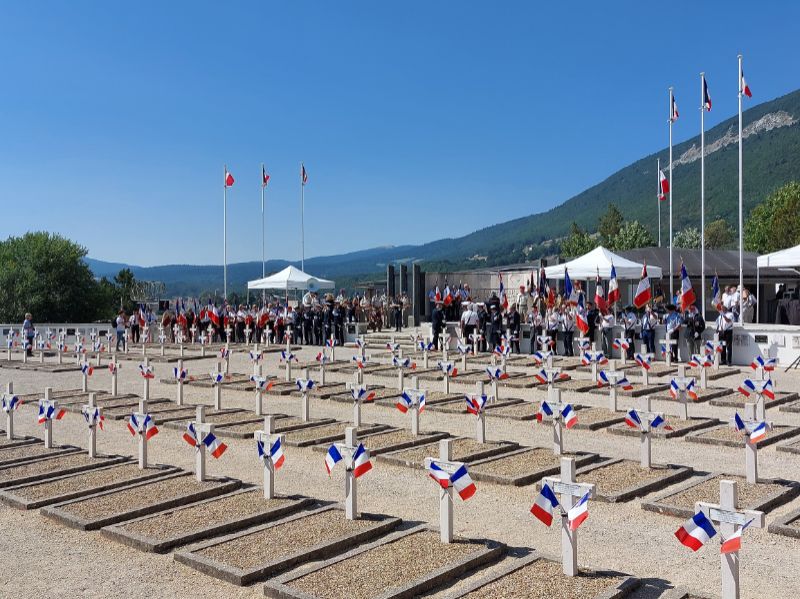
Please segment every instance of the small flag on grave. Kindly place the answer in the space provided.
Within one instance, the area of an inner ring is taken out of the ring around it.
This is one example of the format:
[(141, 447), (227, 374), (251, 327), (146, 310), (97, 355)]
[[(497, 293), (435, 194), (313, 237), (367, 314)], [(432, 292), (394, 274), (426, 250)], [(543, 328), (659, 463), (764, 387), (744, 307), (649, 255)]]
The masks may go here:
[(632, 409), (627, 412), (625, 419), (625, 424), (632, 428), (642, 429), (642, 423), (640, 417), (635, 409)]
[(721, 545), (720, 553), (725, 554), (734, 553), (740, 551), (741, 547), (741, 538), (744, 530), (755, 520), (751, 519), (731, 535), (728, 539), (723, 541)]
[(360, 387), (353, 387), (351, 390), (351, 395), (354, 401), (361, 401), (365, 403), (374, 401), (375, 397), (375, 391), (368, 391), (367, 388), (359, 386)]
[(187, 430), (183, 433), (183, 438), (190, 446), (194, 447), (198, 447), (198, 438), (194, 423), (190, 422), (187, 425)]
[(100, 413), (99, 408), (95, 408), (91, 409), (83, 409), (82, 413), (86, 421), (87, 425), (92, 426), (97, 425), (102, 431), (104, 428), (105, 416)]
[(465, 397), (466, 409), (468, 413), (473, 414), (477, 416), (482, 412), (487, 401), (487, 395), (466, 395)]
[(709, 540), (716, 535), (716, 530), (703, 512), (697, 512), (694, 516), (685, 522), (674, 534), (680, 542), (694, 551), (698, 550)]
[(354, 477), (358, 478), (372, 469), (372, 464), (366, 451), (363, 445), (360, 443), (353, 456), (352, 466)]
[(444, 489), (449, 488), (450, 484), (450, 475), (437, 465), (435, 461), (431, 461), (431, 462), (428, 468), (429, 476), (435, 481)]
[(634, 353), (634, 360), (638, 366), (646, 370), (650, 370), (651, 366), (651, 356), (638, 353)]
[(6, 397), (5, 394), (2, 398), (2, 408), (4, 412), (9, 412), (16, 411), (22, 403), (18, 396), (15, 395), (10, 397)]
[(542, 487), (540, 494), (537, 497), (530, 511), (535, 517), (547, 526), (551, 526), (553, 518), (553, 510), (559, 506), (559, 502), (549, 485), (545, 483)]
[(753, 370), (757, 370), (758, 368), (762, 368), (766, 372), (770, 372), (775, 370), (777, 363), (777, 358), (765, 358), (759, 355), (751, 362), (750, 366)]
[(588, 507), (588, 503), (590, 492), (586, 492), (577, 504), (568, 511), (569, 528), (573, 531), (577, 530), (582, 523), (589, 517)]
[(462, 464), (455, 473), (450, 476), (450, 481), (458, 493), (462, 500), (467, 500), (475, 494), (476, 488), (468, 473), (466, 465)]
[(139, 368), (141, 376), (146, 379), (153, 379), (154, 377), (153, 371), (151, 366), (147, 366), (143, 364), (139, 364)]
[(216, 459), (222, 456), (227, 449), (227, 445), (219, 440), (213, 433), (208, 433), (203, 439), (203, 443), (208, 449), (210, 454)]
[(544, 417), (544, 416), (553, 417), (553, 410), (546, 401), (542, 401), (540, 408), (536, 415), (537, 422), (542, 422)]
[(66, 413), (64, 408), (57, 408), (51, 404), (46, 406), (40, 403), (38, 414), (38, 424), (42, 424), (50, 420), (61, 420)]
[(339, 451), (334, 444), (329, 447), (329, 448), (325, 458), (325, 463), (326, 469), (330, 477), (333, 467), (339, 462), (343, 459)]
[(577, 415), (571, 404), (567, 404), (564, 408), (561, 413), (565, 425), (568, 430), (575, 426), (578, 422)]
[(150, 414), (145, 415), (143, 420), (140, 420), (134, 412), (130, 418), (127, 427), (131, 435), (143, 434), (148, 440), (157, 434), (159, 431), (154, 422)]

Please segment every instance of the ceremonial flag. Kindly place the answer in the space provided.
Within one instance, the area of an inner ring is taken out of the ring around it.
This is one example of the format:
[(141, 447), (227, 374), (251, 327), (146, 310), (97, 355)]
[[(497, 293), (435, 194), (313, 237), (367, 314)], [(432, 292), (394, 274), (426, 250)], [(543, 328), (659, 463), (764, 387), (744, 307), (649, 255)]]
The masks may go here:
[(668, 194), (670, 189), (669, 185), (669, 181), (662, 170), (659, 170), (659, 183), (661, 192), (658, 199), (662, 201), (666, 199), (666, 194)]
[(189, 445), (193, 447), (197, 447), (198, 443), (198, 436), (195, 428), (194, 423), (190, 422), (187, 425), (187, 430), (183, 433), (183, 438)]
[(741, 547), (741, 538), (744, 530), (755, 520), (751, 519), (735, 532), (726, 540), (722, 543), (720, 553), (725, 554), (734, 553), (740, 551)]
[(308, 178), (307, 172), (305, 168), (303, 163), (301, 163), (301, 183), (304, 187), (307, 184)]
[(435, 481), (444, 489), (449, 488), (450, 484), (450, 477), (436, 462), (432, 461), (428, 468), (429, 476)]
[(362, 443), (358, 447), (353, 457), (353, 473), (355, 478), (359, 478), (359, 477), (372, 469), (372, 465), (368, 455)]
[(331, 472), (333, 468), (338, 462), (342, 460), (342, 457), (335, 445), (331, 445), (329, 448), (325, 458), (325, 463), (326, 469), (330, 477)]
[(277, 438), (274, 444), (270, 448), (270, 456), (273, 466), (275, 470), (279, 470), (283, 464), (285, 460), (285, 456), (283, 451), (281, 442), (280, 438)]
[(675, 533), (675, 535), (681, 543), (695, 551), (699, 550), (708, 540), (716, 535), (716, 531), (711, 523), (703, 512), (697, 512), (694, 516), (685, 522)]
[(507, 309), (509, 305), (503, 281), (502, 273), (498, 273), (499, 279), (499, 296), (500, 304), (503, 309)]
[(264, 165), (262, 165), (262, 187), (266, 187), (270, 178), (270, 175), (268, 175), (265, 169)]
[(542, 401), (540, 408), (536, 415), (537, 421), (542, 422), (545, 415), (549, 417), (553, 417), (553, 410), (546, 401)]
[(635, 307), (641, 309), (651, 300), (651, 287), (646, 267), (646, 261), (643, 265), (642, 275), (637, 287), (636, 293), (634, 297), (634, 303)]
[(596, 278), (595, 303), (599, 311), (603, 313), (607, 312), (608, 307), (607, 306), (605, 297), (605, 293), (602, 281), (599, 274), (599, 269)]
[(721, 310), (722, 306), (721, 294), (719, 282), (716, 272), (712, 280), (712, 305), (719, 311)]
[(670, 122), (674, 122), (679, 119), (679, 114), (677, 104), (673, 93), (671, 97)]
[(203, 439), (203, 443), (208, 449), (211, 455), (217, 460), (227, 449), (227, 444), (220, 442), (218, 438), (212, 433), (208, 433)]
[(776, 367), (777, 363), (777, 358), (768, 358), (766, 359), (759, 355), (751, 362), (751, 368), (756, 371), (759, 367), (768, 372), (774, 371)]
[(454, 474), (450, 476), (450, 481), (458, 493), (462, 500), (467, 500), (475, 494), (476, 488), (468, 473), (466, 465), (462, 464)]
[(451, 290), (448, 284), (447, 283), (444, 291), (444, 295), (443, 302), (445, 306), (448, 306), (452, 304), (453, 298)]
[(702, 79), (703, 81), (703, 108), (707, 111), (711, 111), (712, 104), (705, 76), (703, 75)]
[(547, 526), (551, 526), (553, 518), (552, 514), (554, 509), (559, 506), (559, 502), (549, 485), (544, 483), (540, 493), (537, 497), (530, 511), (538, 519)]
[(583, 336), (589, 332), (589, 325), (588, 318), (584, 302), (584, 294), (579, 292), (577, 300), (576, 321), (576, 325)]
[(571, 429), (573, 427), (578, 423), (578, 419), (576, 413), (570, 403), (562, 410), (561, 414), (565, 425), (567, 429)]
[(625, 424), (632, 428), (642, 429), (642, 423), (640, 417), (635, 409), (632, 409), (627, 412), (625, 419)]
[(684, 263), (682, 261), (681, 266), (681, 294), (680, 296), (681, 310), (685, 311), (696, 302), (696, 297)]
[(608, 303), (609, 307), (619, 301), (620, 297), (620, 292), (617, 279), (615, 267), (612, 262), (610, 275), (610, 279), (608, 293)]
[(751, 99), (752, 94), (750, 89), (746, 82), (744, 74), (742, 69), (740, 72), (740, 77), (741, 81), (740, 85), (742, 93)]
[(230, 172), (226, 169), (225, 170), (225, 180), (224, 178), (225, 187), (229, 187), (233, 186), (234, 182), (234, 178)]
[(588, 503), (590, 492), (587, 492), (579, 501), (575, 506), (568, 511), (569, 528), (573, 531), (577, 530), (580, 525), (588, 518)]

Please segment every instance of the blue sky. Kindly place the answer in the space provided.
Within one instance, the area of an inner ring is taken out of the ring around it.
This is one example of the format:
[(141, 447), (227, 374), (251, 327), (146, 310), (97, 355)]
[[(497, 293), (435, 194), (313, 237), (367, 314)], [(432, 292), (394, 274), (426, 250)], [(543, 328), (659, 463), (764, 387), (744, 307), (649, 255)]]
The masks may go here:
[(677, 141), (699, 133), (699, 71), (706, 70), (714, 108), (705, 121), (709, 127), (736, 112), (736, 54), (742, 51), (754, 105), (798, 88), (796, 30), (800, 5), (733, 2), (608, 3), (460, 2), (216, 2), (194, 1), (119, 3), (80, 0), (4, 3), (0, 31), (0, 51), (4, 57), (4, 89), (0, 97), (0, 174), (3, 180), (0, 238), (36, 229), (54, 230), (85, 245), (94, 258), (138, 264), (222, 263), (222, 164), (227, 163), (237, 182), (229, 194), (228, 262), (260, 260), (260, 162), (265, 162), (272, 177), (267, 193), (267, 257), (300, 258), (299, 161), (305, 161), (310, 177), (306, 192), (306, 257), (383, 245), (425, 242), (548, 209), (644, 155), (667, 145), (667, 87), (674, 84), (681, 115), (675, 131)]

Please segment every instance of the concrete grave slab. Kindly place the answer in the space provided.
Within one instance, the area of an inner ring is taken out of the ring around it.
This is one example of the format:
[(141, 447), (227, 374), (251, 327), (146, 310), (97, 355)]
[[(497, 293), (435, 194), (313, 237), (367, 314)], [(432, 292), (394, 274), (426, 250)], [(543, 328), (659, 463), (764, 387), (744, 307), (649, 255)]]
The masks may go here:
[(0, 466), (6, 466), (25, 463), (45, 459), (49, 457), (82, 451), (79, 447), (68, 445), (63, 445), (52, 448), (46, 448), (43, 443), (26, 444), (13, 446), (0, 446)]
[(800, 413), (800, 401), (795, 401), (784, 405), (779, 408), (779, 411), (783, 412), (792, 413)]
[(675, 465), (659, 465), (655, 464), (649, 469), (642, 468), (638, 461), (618, 459), (611, 459), (580, 468), (577, 472), (577, 482), (582, 483), (592, 483), (596, 485), (596, 492), (593, 499), (611, 503), (624, 502), (647, 495), (681, 481), (691, 476), (693, 471), (691, 467)]
[[(466, 405), (462, 396), (461, 401), (441, 404), (426, 408), (432, 412), (439, 412), (457, 414), (467, 414)], [(523, 400), (518, 398), (502, 398), (493, 402), (487, 402), (484, 408), (486, 414), (490, 415), (497, 409), (513, 406), (523, 403)], [(490, 388), (484, 392), (491, 393)], [(427, 405), (427, 397), (426, 402)]]
[[(505, 545), (493, 541), (466, 539), (454, 539), (454, 543), (442, 544), (437, 532), (424, 526), (417, 526), (406, 530), (399, 531), (384, 538), (322, 562), (300, 572), (288, 573), (266, 583), (264, 591), (266, 597), (309, 599), (313, 598), (336, 599), (410, 599), (421, 596), (481, 567), (499, 560), (505, 552)], [(402, 567), (398, 567), (397, 556), (402, 556)]]
[[(506, 441), (492, 441), (481, 444), (471, 437), (457, 437), (452, 440), (452, 457), (453, 461), (468, 463), (478, 460), (503, 454), (519, 448), (518, 443)], [(424, 468), (424, 458), (438, 455), (439, 449), (437, 442), (433, 442), (409, 448), (380, 453), (377, 457), (377, 461), (384, 461), (398, 465), (420, 469)]]
[(66, 501), (139, 482), (157, 478), (180, 471), (177, 467), (160, 465), (149, 466), (146, 470), (139, 469), (138, 465), (130, 460), (120, 463), (91, 470), (52, 478), (42, 481), (9, 487), (0, 491), (0, 501), (19, 509), (28, 510)]
[[(363, 444), (369, 452), (371, 457), (398, 450), (410, 448), (440, 440), (449, 437), (449, 433), (443, 432), (422, 432), (416, 436), (404, 429), (389, 429), (382, 431), (358, 435), (358, 441)], [(313, 448), (317, 451), (327, 452), (328, 448), (327, 443)]]
[[(707, 418), (691, 417), (687, 420), (671, 416), (665, 416), (667, 419), (667, 424), (674, 430), (666, 430), (662, 427), (650, 431), (651, 437), (667, 439), (681, 437), (693, 432), (712, 427), (720, 424), (719, 420), (715, 418)], [(622, 422), (606, 429), (606, 431), (612, 434), (636, 437), (640, 436), (640, 431), (632, 428)]]
[(197, 481), (192, 473), (180, 472), (156, 479), (133, 484), (121, 489), (109, 490), (43, 508), (41, 513), (46, 516), (70, 527), (82, 530), (96, 530), (106, 526), (216, 496), (239, 488), (243, 484), (239, 480), (224, 478), (209, 478), (202, 482)]
[(597, 430), (608, 427), (624, 421), (625, 417), (625, 412), (614, 412), (605, 408), (595, 407), (584, 407), (577, 411), (578, 420), (577, 424), (572, 427), (576, 430)]
[(37, 443), (42, 443), (42, 439), (30, 436), (19, 435), (15, 435), (13, 439), (8, 439), (5, 430), (0, 430), (0, 449), (4, 449), (8, 448)]
[(12, 464), (0, 467), (0, 488), (4, 488), (19, 485), (26, 483), (49, 479), (60, 476), (94, 469), (128, 460), (127, 457), (112, 455), (90, 458), (84, 451), (71, 451), (20, 464)]
[[(715, 405), (712, 400), (731, 397), (737, 393), (734, 390), (725, 388), (719, 388), (709, 387), (705, 389), (696, 388), (696, 392), (698, 396), (698, 400), (688, 400), (689, 404), (711, 401), (711, 405)], [(667, 392), (652, 396), (652, 401), (663, 401), (676, 403), (680, 403), (678, 399), (674, 398)]]
[[(204, 423), (215, 424), (215, 434), (218, 426), (225, 425), (238, 425), (258, 423), (263, 425), (263, 417), (255, 416), (253, 412), (240, 409), (226, 409), (218, 411), (208, 409), (204, 416)], [(184, 430), (188, 421), (193, 421), (195, 417), (191, 417), (186, 421), (178, 420), (171, 420), (165, 423), (165, 427), (178, 430)], [(189, 406), (195, 411), (194, 415), (196, 416), (196, 406)]]
[(758, 484), (749, 484), (743, 477), (717, 473), (698, 473), (688, 479), (686, 483), (678, 487), (641, 504), (643, 509), (680, 518), (690, 518), (695, 512), (695, 503), (699, 501), (711, 502), (719, 497), (719, 483), (721, 479), (734, 480), (738, 483), (739, 499), (739, 508), (762, 511), (766, 513), (800, 495), (800, 483), (778, 479), (759, 479)]
[[(291, 431), (286, 433), (286, 444), (290, 446), (300, 447), (304, 447), (337, 441), (345, 438), (345, 429), (353, 424), (346, 422), (337, 421), (332, 423)], [(386, 431), (391, 428), (387, 425), (366, 423), (357, 429), (357, 433), (359, 437), (374, 432)]]
[[(274, 433), (284, 433), (327, 424), (335, 423), (336, 419), (330, 418), (312, 419), (306, 422), (300, 418), (281, 414), (270, 414), (276, 417), (273, 430)], [(227, 424), (217, 425), (214, 432), (217, 437), (224, 438), (253, 439), (254, 430), (263, 430), (263, 417), (259, 417), (256, 422), (250, 422), (242, 424)]]
[[(105, 395), (96, 400), (96, 406), (104, 409), (127, 408), (131, 409), (138, 407), (139, 397), (133, 393), (115, 396)], [(62, 406), (70, 413), (81, 413), (83, 407), (88, 401), (88, 397), (82, 398), (78, 401), (71, 402)], [(147, 401), (149, 406), (169, 403), (169, 400), (163, 399), (153, 399)]]
[(562, 456), (555, 455), (551, 449), (525, 447), (497, 456), (474, 461), (469, 466), (469, 474), (473, 480), (490, 482), (507, 485), (522, 486), (539, 481), (542, 477), (558, 473), (560, 469), (561, 457), (568, 456), (576, 457), (576, 467), (581, 467), (593, 462), (599, 458), (598, 454), (584, 452), (566, 453)]
[[(191, 377), (184, 381), (184, 385), (206, 388), (210, 388), (213, 386), (210, 377), (206, 374), (201, 373), (199, 376)], [(227, 386), (249, 382), (251, 375), (239, 373), (232, 373), (229, 375), (225, 376), (220, 384), (223, 386)], [(176, 385), (178, 381), (173, 377), (160, 379), (160, 383)]]
[(383, 515), (363, 514), (357, 520), (346, 520), (343, 510), (330, 506), (326, 506), (288, 517), (276, 522), (255, 527), (190, 547), (174, 554), (174, 559), (203, 573), (240, 586), (263, 580), (300, 565), (325, 558), (384, 535), (401, 525), (401, 519)]
[(800, 438), (795, 438), (777, 444), (776, 449), (778, 451), (800, 454)]
[[(688, 434), (685, 438), (689, 442), (701, 443), (731, 447), (745, 447), (745, 442), (743, 434), (730, 427), (728, 424), (722, 425)], [(759, 449), (800, 434), (800, 427), (793, 427), (781, 425), (775, 425), (772, 430), (768, 431), (767, 436), (763, 439), (757, 442), (756, 445)]]
[[(750, 403), (754, 400), (751, 398), (746, 398), (737, 392), (731, 392), (731, 394), (715, 399), (710, 402), (711, 406), (729, 407), (743, 409), (746, 403)], [(765, 399), (764, 406), (767, 410), (796, 400), (798, 397), (798, 392), (790, 392), (776, 391), (774, 400)]]
[(101, 534), (124, 544), (146, 552), (167, 553), (177, 547), (242, 530), (253, 526), (280, 519), (313, 504), (314, 499), (297, 496), (279, 496), (271, 500), (265, 499), (260, 488), (249, 486), (244, 488), (185, 506), (105, 527), (101, 530)]
[(800, 509), (796, 509), (776, 519), (773, 523), (769, 524), (768, 529), (769, 532), (800, 539)]

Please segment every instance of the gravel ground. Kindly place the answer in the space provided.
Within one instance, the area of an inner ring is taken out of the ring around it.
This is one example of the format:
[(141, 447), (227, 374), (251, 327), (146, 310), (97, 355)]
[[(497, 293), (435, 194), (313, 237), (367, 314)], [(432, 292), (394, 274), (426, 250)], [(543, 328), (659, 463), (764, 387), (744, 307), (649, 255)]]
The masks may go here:
[(503, 457), (469, 467), (471, 471), (514, 477), (530, 473), (559, 464), (559, 457), (553, 454), (551, 449), (536, 448), (528, 451), (518, 453), (508, 457)]
[(597, 486), (598, 493), (605, 496), (617, 494), (634, 486), (641, 485), (663, 477), (672, 471), (661, 469), (643, 469), (639, 463), (631, 461), (622, 461), (611, 465), (595, 469), (585, 474), (577, 475), (578, 482), (593, 483)]
[(503, 416), (534, 417), (538, 410), (538, 406), (529, 402), (525, 402), (525, 403), (502, 406), (492, 410), (487, 413), (491, 416), (495, 416), (499, 417)]
[(511, 574), (466, 595), (464, 599), (574, 599), (578, 597), (592, 598), (605, 589), (621, 582), (622, 577), (591, 575), (584, 573), (575, 577), (563, 576), (561, 564), (540, 559), (519, 569)]
[(239, 493), (183, 509), (168, 512), (121, 526), (127, 531), (158, 539), (169, 539), (180, 533), (189, 533), (193, 531), (208, 528), (229, 521), (265, 512), (291, 502), (286, 498), (278, 498), (271, 500), (264, 499), (261, 489), (251, 491)]
[[(21, 511), (0, 505), (0, 537), (15, 550), (15, 559), (6, 561), (0, 583), (0, 597), (61, 597), (69, 595), (96, 598), (114, 596), (124, 587), (126, 596), (142, 599), (166, 596), (182, 597), (196, 594), (199, 579), (205, 592), (233, 598), (263, 598), (262, 587), (237, 588), (174, 563), (170, 556), (142, 553), (94, 534), (63, 527), (33, 511)], [(580, 564), (595, 568), (608, 568), (672, 582), (704, 595), (719, 595), (719, 561), (713, 547), (700, 556), (675, 545), (676, 519), (642, 510), (638, 499), (622, 504), (595, 504), (590, 524), (581, 527)], [(474, 498), (456, 508), (455, 533), (465, 537), (493, 538), (513, 546), (531, 547), (556, 556), (560, 551), (560, 535), (536, 523), (528, 511), (535, 496), (533, 486), (515, 487), (483, 482)], [(379, 461), (359, 484), (359, 504), (362, 510), (437, 524), (439, 517), (437, 488), (423, 471)], [(799, 540), (748, 529), (746, 557), (741, 560), (742, 597), (762, 597), (765, 583), (775, 596), (795, 596), (800, 562)], [(329, 501), (343, 501), (343, 469), (335, 469), (330, 480), (317, 452), (309, 448), (286, 447), (287, 462), (275, 477), (279, 494), (303, 494)], [(700, 471), (742, 472), (743, 460), (741, 449), (654, 438), (653, 453), (656, 462), (686, 464)], [(208, 460), (209, 475), (229, 476), (260, 484), (264, 474), (250, 439), (225, 439), (230, 448), (220, 460)], [(638, 461), (639, 445), (601, 431), (572, 429), (564, 438), (569, 449)], [(46, 384), (59, 391), (80, 386), (79, 372), (49, 373), (0, 370), (0, 388), (12, 380), (18, 394), (32, 393), (38, 398)], [(192, 469), (194, 456), (177, 431), (164, 428), (149, 444), (150, 461)], [(497, 438), (549, 449), (552, 442), (552, 427), (505, 419), (495, 433)], [(760, 476), (800, 480), (800, 462), (794, 454), (776, 451), (774, 444), (759, 451)], [(105, 431), (98, 431), (98, 448), (101, 453), (135, 455), (137, 443), (121, 421), (106, 421)], [(430, 411), (423, 415), (426, 428), (474, 438), (474, 420), (460, 415)], [(69, 413), (55, 425), (57, 442), (86, 446), (86, 425), (80, 414)], [(312, 399), (312, 415), (350, 421), (352, 404)], [(369, 421), (406, 428), (409, 419), (390, 404), (369, 407)], [(17, 435), (42, 435), (36, 423), (34, 402), (22, 405), (15, 421)], [(574, 393), (564, 389), (561, 400), (602, 409), (608, 405), (607, 392)], [(119, 393), (141, 393), (141, 378), (136, 368), (124, 368), (119, 375)], [(732, 409), (702, 403), (692, 405), (691, 416), (729, 419)], [(253, 410), (253, 393), (226, 388), (226, 406)], [(271, 395), (265, 403), (272, 412), (298, 414), (297, 399)], [(209, 390), (187, 386), (184, 390), (187, 405), (213, 403)], [(233, 346), (231, 370), (245, 373), (253, 370), (245, 350)], [(770, 416), (776, 424), (800, 426), (800, 414), (774, 411)], [(59, 585), (54, 589), (51, 578), (41, 576), (41, 562), (60, 564)], [(91, 388), (107, 390), (111, 383), (107, 369), (99, 369), (90, 381)], [(800, 370), (781, 374), (781, 389), (800, 388)], [(799, 497), (768, 514), (767, 522), (800, 507)], [(153, 396), (174, 397), (174, 388), (156, 381), (150, 386)], [(214, 358), (191, 362), (190, 370), (201, 372), (212, 370)], [(676, 404), (653, 398), (653, 409), (676, 414)], [(521, 389), (514, 393), (529, 400), (546, 397), (543, 390)], [(276, 358), (265, 365), (265, 375), (284, 376)], [(450, 383), (454, 394), (472, 391), (475, 385), (460, 385), (457, 378)], [(343, 373), (330, 373), (331, 381), (352, 381), (352, 367)], [(443, 381), (419, 381), (430, 392), (442, 392)], [(634, 399), (619, 397), (620, 411), (639, 405)], [(171, 374), (172, 365), (156, 365), (157, 378)], [(130, 571), (149, 573), (130, 586)], [(348, 360), (355, 350), (337, 347), (337, 354)], [(298, 352), (311, 359), (319, 348), (306, 348)], [(735, 387), (741, 376), (732, 376), (723, 385)], [(103, 576), (85, 576), (86, 571), (103, 571)], [(378, 379), (367, 375), (364, 382), (375, 385)], [(582, 410), (578, 418), (585, 423), (588, 413)], [(589, 378), (585, 368), (578, 375)]]
[[(289, 431), (285, 433), (287, 438), (295, 442), (305, 441), (340, 434), (344, 434), (346, 428), (353, 425), (348, 422), (340, 422), (331, 424), (293, 431)], [(360, 427), (357, 432), (362, 433), (371, 427)]]
[[(724, 426), (711, 429), (706, 432), (699, 434), (700, 437), (736, 442), (743, 446), (746, 444), (742, 433), (728, 426)], [(774, 426), (772, 430), (767, 432), (767, 440), (771, 434), (778, 434), (788, 430), (789, 427), (781, 426)], [(760, 447), (761, 442), (757, 443)]]
[(197, 555), (237, 568), (245, 570), (276, 561), (310, 547), (377, 526), (378, 522), (367, 520), (347, 520), (341, 510), (323, 512), (300, 518), (197, 551)]
[[(440, 542), (438, 534), (430, 532), (419, 532), (401, 538), (389, 544), (379, 546), (357, 556), (339, 562), (290, 582), (289, 586), (314, 596), (329, 599), (369, 599), (380, 595), (392, 588), (397, 587), (424, 576), (446, 565), (460, 560), (480, 550), (482, 546), (458, 541), (444, 545)], [(400, 560), (403, 567), (397, 567)]]
[(148, 506), (191, 493), (218, 486), (220, 482), (212, 481), (197, 482), (193, 476), (187, 475), (157, 481), (133, 488), (116, 491), (108, 494), (76, 501), (65, 505), (60, 509), (68, 513), (81, 518), (102, 518), (124, 511), (130, 511)]
[(719, 499), (719, 480), (735, 480), (738, 484), (738, 504), (741, 508), (745, 508), (758, 502), (769, 495), (786, 489), (780, 485), (759, 483), (754, 485), (749, 483), (742, 477), (724, 475), (707, 480), (700, 484), (667, 498), (664, 502), (673, 505), (685, 508), (692, 508), (698, 500), (717, 503)]
[[(481, 443), (469, 438), (459, 438), (453, 440), (451, 445), (452, 450), (453, 461), (467, 461), (471, 455), (486, 450), (492, 446), (491, 444)], [(415, 462), (422, 463), (425, 457), (434, 457), (438, 455), (438, 442), (410, 448), (393, 453), (391, 455), (407, 460)]]
[(21, 446), (4, 448), (0, 448), (0, 463), (11, 462), (23, 458), (27, 458), (59, 453), (61, 451), (59, 448), (51, 449), (45, 448), (43, 444), (30, 444)]
[(146, 473), (139, 469), (138, 464), (125, 464), (105, 469), (95, 470), (53, 481), (34, 484), (14, 490), (14, 494), (29, 500), (40, 500), (46, 498), (55, 497), (93, 487), (111, 483), (134, 480)]
[(625, 414), (621, 412), (613, 412), (606, 408), (586, 408), (578, 411), (577, 410), (578, 422), (584, 424), (590, 424), (606, 420), (617, 417), (621, 417)]
[[(148, 404), (147, 412), (151, 414), (170, 413), (174, 412), (178, 414), (183, 411), (188, 412), (193, 410), (186, 406), (181, 407), (174, 403), (170, 402), (168, 403)], [(104, 410), (104, 415), (110, 417), (123, 415), (127, 416), (134, 411), (138, 410), (138, 406), (131, 406), (127, 407), (120, 407)]]
[(7, 481), (29, 476), (47, 473), (56, 472), (63, 469), (97, 463), (96, 459), (89, 458), (87, 454), (83, 453), (76, 453), (24, 464), (7, 468), (0, 470), (0, 481)]
[(396, 444), (419, 440), (421, 436), (416, 436), (405, 430), (397, 430), (368, 436), (361, 439), (367, 449), (372, 450), (381, 450)]

